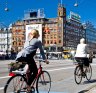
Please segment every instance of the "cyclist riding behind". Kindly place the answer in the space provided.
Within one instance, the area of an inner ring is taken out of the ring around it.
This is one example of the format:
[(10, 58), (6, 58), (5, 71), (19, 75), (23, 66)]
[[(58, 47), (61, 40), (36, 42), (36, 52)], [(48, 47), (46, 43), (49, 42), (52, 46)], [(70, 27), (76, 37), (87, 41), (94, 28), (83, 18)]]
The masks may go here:
[(46, 64), (50, 63), (48, 62), (46, 57), (44, 53), (44, 50), (42, 44), (40, 40), (38, 40), (39, 35), (39, 31), (35, 29), (31, 31), (28, 35), (28, 40), (25, 42), (24, 47), (21, 51), (17, 54), (16, 61), (24, 61), (28, 63), (30, 72), (29, 73), (30, 75), (28, 79), (28, 88), (30, 92), (31, 88), (30, 86), (33, 81), (35, 78), (38, 72), (37, 66), (35, 62), (34, 57), (38, 48), (40, 49), (40, 53), (42, 56), (43, 60), (45, 60)]
[(75, 53), (75, 58), (77, 62), (81, 62), (82, 61), (84, 63), (81, 65), (80, 64), (81, 70), (83, 73), (83, 64), (86, 65), (84, 66), (89, 66), (89, 60), (88, 55), (89, 51), (88, 44), (85, 44), (85, 39), (83, 38), (81, 39), (80, 40), (80, 44), (77, 45), (76, 54)]

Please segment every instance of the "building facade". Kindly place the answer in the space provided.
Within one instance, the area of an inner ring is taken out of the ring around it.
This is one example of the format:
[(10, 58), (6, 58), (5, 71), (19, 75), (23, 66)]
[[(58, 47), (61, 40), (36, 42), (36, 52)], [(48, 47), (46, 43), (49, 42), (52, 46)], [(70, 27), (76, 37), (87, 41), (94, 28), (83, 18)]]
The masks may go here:
[(89, 45), (90, 50), (94, 51), (96, 54), (96, 29), (92, 24), (91, 22), (87, 21), (85, 25), (86, 25), (86, 41)]
[(77, 14), (71, 11), (69, 16), (67, 17), (66, 26), (66, 47), (64, 47), (70, 50), (76, 50), (77, 44), (79, 43), (81, 42), (79, 42), (81, 38), (86, 38), (86, 37), (85, 33), (86, 35), (85, 30), (83, 27), (82, 22), (81, 24), (81, 19), (80, 15)]
[(15, 53), (16, 52), (20, 51), (23, 47), (25, 40), (25, 26), (23, 21), (17, 20), (19, 21), (17, 21), (13, 24), (12, 25), (12, 50), (13, 48)]
[(1, 28), (0, 31), (0, 51), (2, 51), (6, 53), (7, 52), (10, 54), (11, 49), (12, 45), (12, 34), (10, 29), (6, 28)]
[[(90, 36), (91, 39), (90, 40), (88, 35), (89, 32), (87, 30), (89, 29), (88, 27), (85, 29), (82, 23), (81, 24), (81, 19), (80, 15), (77, 14), (71, 11), (69, 16), (68, 17), (67, 19), (66, 14), (66, 9), (62, 4), (58, 4), (57, 15), (57, 17), (55, 18), (45, 18), (44, 9), (34, 9), (26, 11), (25, 12), (23, 20), (19, 20), (12, 25), (12, 47), (15, 48), (15, 51), (20, 51), (22, 49), (27, 36), (30, 31), (32, 29), (34, 28), (37, 29), (37, 27), (41, 36), (41, 40), (43, 44), (45, 49), (48, 51), (54, 52), (58, 51), (62, 52), (64, 50), (75, 50), (81, 38), (85, 38), (86, 39), (88, 43), (92, 43), (90, 47), (94, 48), (95, 50), (95, 45), (94, 45), (96, 40), (95, 39), (95, 35), (93, 34), (94, 30), (90, 32), (92, 34), (89, 34), (93, 36)], [(29, 30), (27, 29), (31, 29)], [(94, 35), (94, 39), (93, 37)]]
[[(58, 17), (54, 18), (45, 18), (45, 16), (43, 15), (45, 15), (43, 10), (42, 9), (40, 10), (41, 9), (36, 10), (32, 10), (26, 11), (24, 15), (24, 19), (21, 21), (17, 21), (17, 22), (13, 24), (12, 29), (12, 37), (13, 41), (12, 43), (12, 47), (14, 47), (16, 51), (19, 51), (18, 47), (19, 48), (21, 48), (19, 49), (23, 48), (23, 45), (26, 39), (26, 33), (28, 32), (26, 28), (29, 24), (29, 27), (31, 27), (31, 29), (36, 28), (36, 25), (42, 25), (42, 31), (41, 29), (39, 33), (42, 35), (42, 42), (44, 46), (47, 51), (61, 51), (64, 44), (65, 39), (63, 37), (65, 33), (65, 26), (64, 28), (66, 21), (66, 10), (60, 3), (58, 6)], [(33, 26), (34, 24), (34, 28)]]

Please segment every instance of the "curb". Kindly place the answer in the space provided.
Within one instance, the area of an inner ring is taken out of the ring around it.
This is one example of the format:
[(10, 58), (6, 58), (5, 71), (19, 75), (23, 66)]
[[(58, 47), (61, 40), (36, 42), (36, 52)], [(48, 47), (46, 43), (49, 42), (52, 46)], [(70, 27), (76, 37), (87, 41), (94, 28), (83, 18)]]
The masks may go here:
[(96, 93), (96, 84), (95, 84), (90, 87), (86, 89), (88, 90), (84, 93)]
[(93, 85), (77, 93), (96, 93), (96, 84)]

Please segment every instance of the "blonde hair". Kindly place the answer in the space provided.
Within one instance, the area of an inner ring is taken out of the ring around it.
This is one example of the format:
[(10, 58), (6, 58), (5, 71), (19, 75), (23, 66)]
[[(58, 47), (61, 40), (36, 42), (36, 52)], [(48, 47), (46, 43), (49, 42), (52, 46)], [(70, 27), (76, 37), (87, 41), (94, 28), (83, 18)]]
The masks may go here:
[(39, 31), (35, 29), (34, 29), (29, 33), (29, 37), (34, 38), (38, 38), (39, 36)]
[(79, 40), (81, 41), (79, 42), (84, 44), (85, 43), (85, 39), (83, 38), (82, 38)]

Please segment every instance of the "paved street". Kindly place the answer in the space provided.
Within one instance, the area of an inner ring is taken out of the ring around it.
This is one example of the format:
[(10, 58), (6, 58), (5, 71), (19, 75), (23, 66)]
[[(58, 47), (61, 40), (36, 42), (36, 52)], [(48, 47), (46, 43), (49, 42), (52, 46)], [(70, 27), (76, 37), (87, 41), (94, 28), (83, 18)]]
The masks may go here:
[[(51, 92), (49, 93), (85, 93), (81, 91), (84, 91), (94, 85), (95, 85), (96, 81), (96, 73), (94, 73), (96, 70), (96, 63), (95, 61), (96, 59), (94, 59), (92, 64), (93, 74), (92, 73), (92, 78), (91, 82), (89, 82), (85, 79), (87, 78), (83, 78), (81, 84), (79, 85), (76, 84), (74, 80), (74, 74), (75, 64), (74, 66), (73, 61), (69, 60), (50, 60), (50, 64), (46, 65), (48, 64), (42, 63), (42, 64), (45, 70), (46, 70), (50, 73), (52, 81)], [(6, 61), (0, 61), (0, 93), (3, 93), (3, 90), (4, 86), (6, 83), (9, 77), (8, 76), (8, 65), (6, 65), (14, 60), (8, 60)]]

